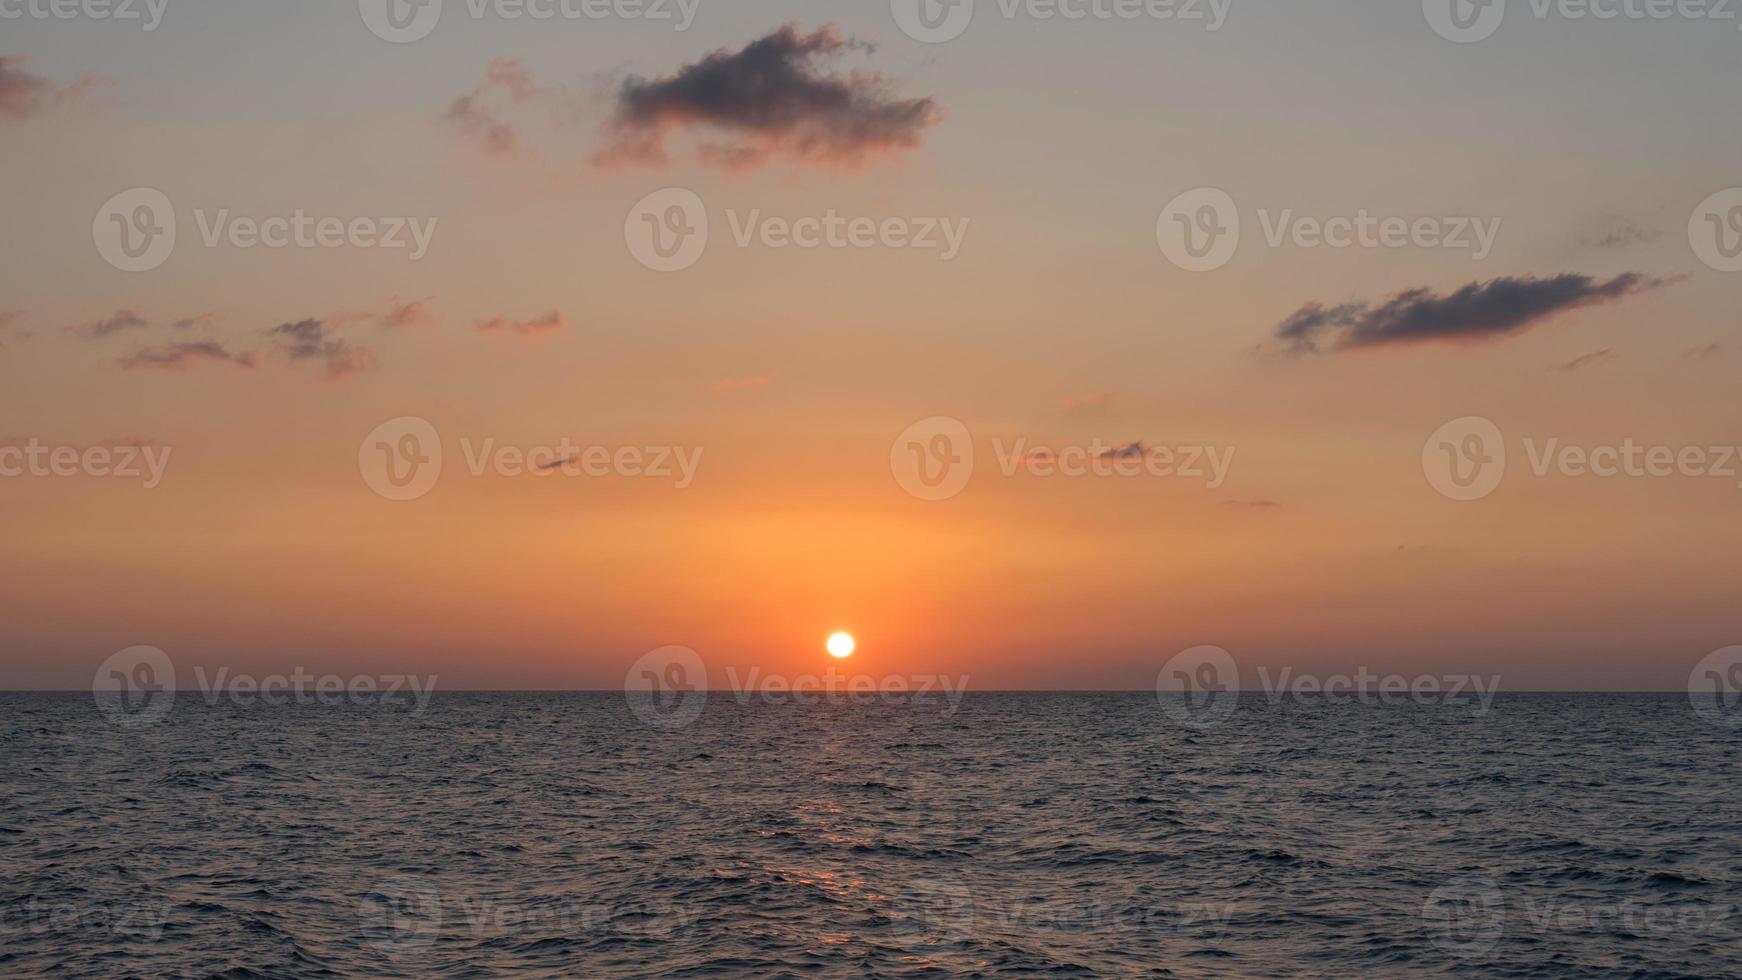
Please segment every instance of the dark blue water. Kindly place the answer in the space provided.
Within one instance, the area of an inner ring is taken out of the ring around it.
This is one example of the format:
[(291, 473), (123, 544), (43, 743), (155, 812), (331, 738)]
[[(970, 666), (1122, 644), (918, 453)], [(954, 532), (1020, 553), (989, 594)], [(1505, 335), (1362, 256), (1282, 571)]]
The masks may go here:
[(924, 704), (710, 700), (699, 722), (672, 733), (642, 725), (619, 694), (438, 694), (421, 715), (377, 704), (263, 706), (182, 698), (161, 723), (127, 730), (109, 723), (87, 695), (0, 695), (0, 976), (735, 976), (1287, 976), (1716, 977), (1742, 970), (1742, 811), (1734, 731), (1696, 716), (1685, 697), (1502, 695), (1486, 716), (1448, 705), (1330, 705), (1249, 697), (1226, 723), (1196, 732), (1174, 724), (1152, 695), (969, 694), (955, 714)]

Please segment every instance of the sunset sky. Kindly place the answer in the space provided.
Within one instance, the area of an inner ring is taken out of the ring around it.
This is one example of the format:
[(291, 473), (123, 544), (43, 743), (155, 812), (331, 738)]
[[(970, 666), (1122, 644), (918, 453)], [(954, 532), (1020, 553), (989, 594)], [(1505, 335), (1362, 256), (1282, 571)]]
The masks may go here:
[[(701, 2), (689, 29), (639, 20), (475, 20), (454, 0), (426, 40), (390, 44), (371, 33), (355, 5), (170, 0), (159, 26), (23, 18), (0, 23), (0, 196), (0, 445), (170, 447), (164, 479), (1, 477), (0, 688), (80, 689), (114, 650), (150, 643), (186, 665), (439, 674), (443, 688), (615, 688), (642, 652), (681, 643), (719, 670), (823, 671), (832, 630), (856, 636), (853, 671), (970, 676), (972, 689), (1148, 689), (1170, 655), (1200, 643), (1230, 649), (1243, 667), (1501, 673), (1506, 690), (1682, 689), (1696, 660), (1742, 638), (1735, 585), (1742, 568), (1742, 476), (1533, 476), (1524, 441), (1705, 448), (1742, 445), (1735, 389), (1739, 274), (1714, 269), (1690, 243), (1689, 220), (1713, 194), (1742, 185), (1741, 34), (1732, 23), (1539, 20), (1521, 3), (1492, 39), (1461, 45), (1435, 36), (1418, 4), (1234, 4), (1218, 31), (1190, 22), (1007, 19), (987, 0), (961, 38), (933, 45), (904, 35), (886, 3)], [(1224, 484), (1172, 477), (1004, 476), (993, 444), (1223, 448), (1234, 453)], [(426, 256), (376, 248), (206, 247), (198, 216), (436, 219)], [(1459, 216), (1501, 222), (1491, 250), (1270, 246), (1264, 219)], [(464, 446), (554, 447), (699, 448), (693, 484), (649, 476), (469, 476)], [(733, 220), (836, 215), (966, 222), (959, 250), (739, 246)], [(1424, 477), (1423, 445), (1441, 425), (1472, 415), (1503, 430), (1510, 461), (1500, 488), (1478, 501), (1449, 500)], [(1223, 268), (1185, 272), (1157, 244), (1158, 215), (1180, 194), (1206, 186), (1238, 202), (1242, 244)], [(174, 203), (175, 253), (151, 272), (120, 272), (94, 243), (93, 215), (129, 188), (156, 188)], [(918, 500), (891, 473), (891, 448), (910, 424), (941, 415), (972, 433), (976, 469), (959, 496)], [(445, 468), (426, 496), (388, 501), (360, 474), (359, 449), (377, 425), (411, 415), (439, 432)], [(625, 243), (638, 201), (680, 187), (707, 202), (709, 246), (692, 268), (654, 272)]]

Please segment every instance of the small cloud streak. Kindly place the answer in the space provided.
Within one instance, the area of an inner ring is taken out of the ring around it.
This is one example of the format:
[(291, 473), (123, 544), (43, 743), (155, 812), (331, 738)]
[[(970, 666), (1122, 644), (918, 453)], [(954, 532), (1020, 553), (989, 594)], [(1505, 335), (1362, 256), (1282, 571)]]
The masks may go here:
[(0, 120), (23, 122), (50, 114), (62, 109), (77, 107), (88, 103), (95, 92), (115, 85), (113, 79), (87, 72), (70, 85), (61, 85), (30, 72), (25, 67), (29, 59), (23, 56), (0, 55)]
[(1442, 296), (1425, 287), (1402, 292), (1376, 306), (1363, 301), (1328, 307), (1318, 303), (1308, 303), (1277, 326), (1274, 336), (1290, 354), (1304, 354), (1432, 342), (1481, 343), (1519, 334), (1560, 314), (1574, 310), (1613, 303), (1630, 296), (1662, 288), (1680, 280), (1653, 278), (1637, 273), (1626, 273), (1601, 282), (1584, 275), (1566, 274), (1542, 280), (1535, 277), (1504, 277), (1468, 285)]
[(1626, 216), (1615, 214), (1605, 214), (1594, 219), (1580, 237), (1579, 243), (1582, 248), (1607, 251), (1623, 249), (1638, 244), (1654, 244), (1662, 238), (1663, 233), (1661, 229), (1647, 227)]
[(498, 316), (485, 321), (479, 321), (474, 328), (481, 333), (508, 333), (525, 337), (541, 336), (561, 331), (567, 327), (562, 314), (559, 310), (553, 310), (543, 316), (528, 320), (517, 320), (504, 316)]
[(1067, 396), (1063, 401), (1063, 410), (1068, 414), (1078, 414), (1092, 412), (1109, 407), (1118, 400), (1118, 392), (1108, 391), (1083, 397)]
[(434, 297), (429, 297), (408, 301), (402, 301), (396, 296), (390, 300), (391, 310), (380, 319), (381, 326), (394, 329), (425, 324), (433, 320), (428, 308)]
[(148, 328), (150, 322), (135, 310), (123, 309), (106, 318), (68, 327), (67, 332), (87, 340), (98, 340), (123, 332)]
[(1682, 356), (1687, 359), (1704, 360), (1721, 356), (1724, 352), (1724, 346), (1720, 343), (1715, 342), (1699, 347), (1693, 348), (1685, 352)]
[(1612, 349), (1603, 349), (1580, 356), (1559, 364), (1551, 365), (1547, 370), (1551, 372), (1568, 373), (1578, 371), (1585, 368), (1615, 360), (1620, 356)]
[(198, 341), (174, 342), (159, 347), (142, 349), (122, 358), (121, 365), (125, 370), (156, 369), (163, 370), (184, 370), (200, 363), (227, 363), (250, 369), (257, 365), (255, 354), (244, 352), (233, 353), (217, 340)]
[(931, 98), (905, 99), (894, 96), (882, 74), (861, 68), (844, 74), (830, 72), (823, 64), (852, 50), (870, 53), (872, 47), (848, 38), (833, 24), (806, 35), (790, 23), (734, 52), (720, 49), (668, 76), (650, 80), (631, 75), (619, 89), (615, 110), (604, 128), (611, 143), (593, 159), (598, 165), (662, 167), (670, 161), (666, 143), (674, 134), (697, 130), (725, 141), (703, 143), (698, 151), (702, 164), (730, 172), (756, 169), (773, 160), (856, 167), (882, 156), (920, 147), (927, 131), (941, 122), (941, 110)]
[(775, 381), (775, 375), (765, 375), (763, 376), (732, 378), (721, 380), (712, 386), (711, 391), (715, 394), (724, 395), (761, 388)]

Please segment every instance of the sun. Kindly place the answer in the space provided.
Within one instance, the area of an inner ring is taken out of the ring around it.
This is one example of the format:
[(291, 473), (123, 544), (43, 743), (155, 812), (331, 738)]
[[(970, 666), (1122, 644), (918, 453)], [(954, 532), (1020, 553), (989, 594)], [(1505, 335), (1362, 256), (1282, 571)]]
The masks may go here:
[(836, 632), (829, 636), (826, 642), (827, 650), (832, 657), (839, 659), (843, 659), (851, 656), (857, 646), (851, 634), (844, 632)]

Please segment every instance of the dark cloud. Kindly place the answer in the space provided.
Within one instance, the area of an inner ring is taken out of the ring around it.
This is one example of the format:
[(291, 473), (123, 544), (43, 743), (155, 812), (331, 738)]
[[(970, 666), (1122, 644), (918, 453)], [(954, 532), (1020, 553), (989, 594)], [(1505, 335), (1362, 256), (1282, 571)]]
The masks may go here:
[(475, 326), (477, 331), (485, 333), (511, 333), (522, 336), (536, 336), (561, 331), (566, 325), (561, 312), (554, 310), (544, 315), (530, 320), (515, 320), (505, 316), (498, 316), (489, 320), (478, 322)]
[(198, 341), (174, 342), (159, 347), (142, 349), (122, 358), (121, 365), (126, 370), (149, 369), (183, 370), (198, 363), (227, 363), (246, 368), (255, 367), (256, 359), (252, 353), (232, 353), (222, 344), (216, 341)]
[(1103, 453), (1098, 457), (1101, 459), (1138, 459), (1143, 457), (1147, 451), (1145, 445), (1141, 441), (1130, 443)]
[(372, 351), (335, 336), (324, 320), (306, 319), (302, 321), (284, 323), (267, 331), (283, 356), (293, 363), (319, 363), (325, 380), (334, 381), (374, 369), (378, 363)]
[(112, 80), (87, 72), (73, 83), (63, 86), (26, 70), (27, 57), (0, 55), (0, 120), (7, 119), (20, 122), (64, 108), (84, 103), (98, 90), (114, 84)]
[(1435, 341), (1476, 342), (1495, 340), (1524, 331), (1563, 312), (1614, 302), (1626, 297), (1668, 285), (1675, 280), (1655, 279), (1633, 272), (1600, 282), (1588, 276), (1569, 274), (1543, 279), (1532, 277), (1505, 277), (1467, 285), (1448, 295), (1439, 295), (1425, 287), (1399, 293), (1377, 306), (1361, 301), (1329, 307), (1314, 302), (1303, 307), (1276, 327), (1275, 336), (1290, 353), (1308, 353)]
[(1714, 342), (1703, 346), (1694, 348), (1684, 352), (1683, 357), (1688, 359), (1703, 360), (1723, 355), (1724, 349), (1721, 343)]
[(692, 129), (719, 136), (724, 142), (705, 142), (699, 151), (702, 163), (727, 170), (753, 169), (776, 157), (799, 163), (858, 165), (884, 153), (916, 148), (942, 115), (931, 98), (905, 99), (894, 96), (881, 74), (861, 69), (842, 74), (828, 71), (824, 63), (854, 49), (870, 53), (869, 46), (850, 40), (832, 24), (808, 35), (789, 24), (737, 51), (719, 50), (669, 76), (651, 80), (632, 76), (623, 83), (606, 129), (612, 143), (595, 160), (605, 164), (662, 165), (668, 161), (666, 142), (671, 135)]
[(1594, 365), (1608, 362), (1616, 359), (1620, 356), (1612, 349), (1604, 349), (1576, 357), (1564, 363), (1552, 365), (1547, 370), (1551, 372), (1574, 372)]
[(85, 339), (92, 340), (102, 339), (121, 332), (148, 328), (149, 322), (144, 316), (130, 309), (123, 309), (106, 318), (73, 326), (67, 328), (68, 332)]
[(1594, 219), (1581, 235), (1579, 243), (1582, 248), (1604, 250), (1618, 250), (1637, 244), (1651, 244), (1660, 240), (1663, 234), (1662, 230), (1645, 226), (1628, 217), (1615, 214), (1605, 214)]

